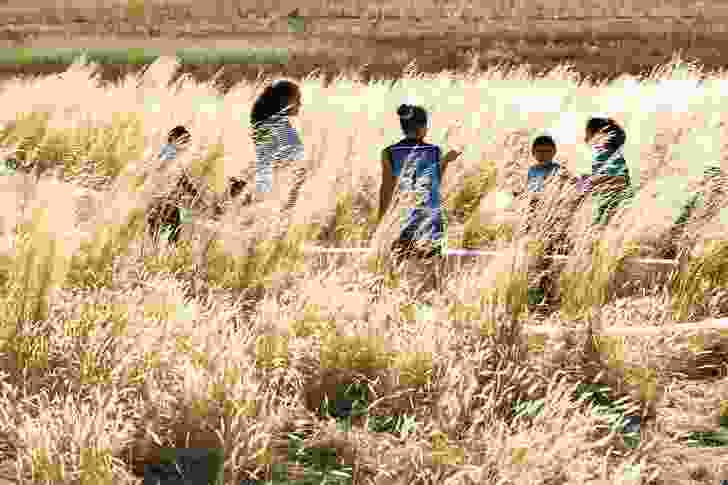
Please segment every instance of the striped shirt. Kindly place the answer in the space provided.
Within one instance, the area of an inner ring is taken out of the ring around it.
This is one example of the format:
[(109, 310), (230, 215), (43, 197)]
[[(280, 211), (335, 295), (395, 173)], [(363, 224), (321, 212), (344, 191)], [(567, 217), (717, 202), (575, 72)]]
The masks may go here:
[(163, 145), (160, 151), (159, 159), (165, 161), (170, 161), (175, 159), (177, 155), (177, 148), (175, 144), (166, 143), (168, 144)]
[(441, 160), (441, 150), (438, 146), (405, 138), (399, 142), (390, 146), (385, 149), (391, 161), (393, 175), (398, 178), (398, 189), (405, 202), (399, 239), (403, 241), (422, 240), (441, 241), (444, 230), (440, 196)]
[(281, 115), (274, 115), (258, 124), (254, 131), (254, 138), (256, 154), (256, 192), (271, 192), (273, 185), (273, 170), (285, 166), (286, 162), (302, 160), (304, 156), (304, 147), (296, 130), (291, 125), (287, 116)]

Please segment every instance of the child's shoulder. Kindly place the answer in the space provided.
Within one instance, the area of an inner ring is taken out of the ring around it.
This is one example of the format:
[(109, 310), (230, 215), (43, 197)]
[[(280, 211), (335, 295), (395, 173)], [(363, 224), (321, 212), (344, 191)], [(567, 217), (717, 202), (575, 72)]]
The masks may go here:
[(440, 146), (426, 142), (415, 142), (411, 140), (407, 139), (402, 139), (398, 141), (385, 147), (384, 150), (388, 151), (396, 149), (433, 149), (440, 152), (442, 151)]

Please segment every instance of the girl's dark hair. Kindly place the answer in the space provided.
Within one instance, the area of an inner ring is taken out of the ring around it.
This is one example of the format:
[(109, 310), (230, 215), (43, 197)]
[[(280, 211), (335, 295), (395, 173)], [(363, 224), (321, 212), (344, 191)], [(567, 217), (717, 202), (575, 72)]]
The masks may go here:
[(268, 85), (256, 100), (251, 111), (250, 123), (253, 128), (263, 121), (274, 115), (279, 114), (286, 108), (290, 99), (295, 95), (300, 92), (298, 85), (291, 81), (285, 80), (281, 80)]
[(400, 125), (402, 130), (406, 135), (411, 134), (418, 128), (427, 127), (428, 114), (424, 107), (405, 104), (401, 104), (396, 112), (400, 119)]
[(178, 125), (169, 132), (167, 137), (168, 143), (173, 143), (178, 140), (184, 137), (189, 137), (190, 135), (189, 131), (182, 125)]
[(556, 149), (556, 144), (552, 136), (547, 135), (543, 135), (538, 137), (533, 141), (532, 146), (532, 150), (537, 146), (550, 146)]
[(626, 134), (624, 130), (615, 120), (608, 118), (595, 117), (589, 119), (586, 125), (586, 131), (592, 135), (593, 135), (603, 129), (607, 131), (615, 134), (610, 143), (618, 146), (623, 144), (626, 140)]

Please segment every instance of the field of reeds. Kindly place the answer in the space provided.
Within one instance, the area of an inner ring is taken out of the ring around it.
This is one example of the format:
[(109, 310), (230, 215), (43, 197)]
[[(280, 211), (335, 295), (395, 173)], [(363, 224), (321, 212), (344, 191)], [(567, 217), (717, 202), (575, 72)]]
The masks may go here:
[[(343, 77), (327, 85), (314, 76), (302, 82), (304, 106), (296, 123), (306, 146), (308, 175), (293, 213), (281, 216), (281, 196), (293, 182), (291, 173), (281, 171), (276, 191), (269, 198), (231, 201), (222, 217), (210, 217), (208, 208), (222, 197), (227, 176), (238, 175), (252, 181), (253, 149), (247, 126), (249, 111), (261, 84), (241, 83), (222, 96), (211, 86), (183, 78), (169, 86), (176, 62), (163, 57), (139, 78), (130, 77), (112, 86), (98, 86), (91, 67), (77, 64), (61, 75), (0, 84), (0, 143), (4, 157), (43, 169), (39, 180), (21, 170), (0, 175), (2, 247), (0, 251), (0, 371), (0, 468), (23, 484), (140, 484), (145, 465), (159, 460), (167, 448), (219, 448), (224, 456), (224, 483), (325, 484), (717, 484), (728, 478), (728, 372), (728, 333), (713, 328), (681, 330), (678, 324), (727, 314), (728, 255), (725, 234), (727, 196), (719, 190), (691, 215), (679, 238), (672, 225), (708, 165), (723, 163), (725, 78), (708, 75), (699, 83), (696, 68), (677, 59), (641, 82), (626, 78), (609, 85), (582, 84), (565, 68), (536, 79), (495, 70), (458, 77), (412, 73), (394, 83), (368, 83)], [(448, 169), (443, 188), (448, 215), (449, 246), (501, 250), (501, 257), (444, 273), (438, 291), (428, 291), (422, 268), (392, 268), (385, 253), (321, 263), (303, 251), (303, 246), (381, 247), (388, 239), (388, 222), (376, 227), (380, 150), (400, 137), (396, 108), (405, 98), (413, 98), (432, 111), (432, 142), (463, 149), (462, 160)], [(625, 125), (628, 136), (626, 156), (640, 196), (599, 235), (586, 231), (591, 201), (575, 196), (567, 177), (561, 191), (550, 185), (534, 220), (542, 222), (520, 237), (524, 200), (512, 196), (524, 188), (531, 139), (546, 130), (557, 136), (559, 160), (571, 175), (587, 172), (590, 157), (580, 141), (584, 119), (595, 112), (609, 112)], [(149, 244), (143, 214), (184, 167), (202, 192), (177, 248)], [(562, 243), (572, 254), (557, 276), (560, 306), (543, 323), (529, 314), (526, 274), (538, 251), (552, 251)], [(192, 131), (193, 147), (168, 167), (154, 158), (169, 128), (182, 122)], [(671, 251), (686, 254), (682, 265), (658, 286), (648, 283), (652, 267), (624, 264), (631, 256), (658, 257)], [(537, 333), (535, 323), (551, 328)]]

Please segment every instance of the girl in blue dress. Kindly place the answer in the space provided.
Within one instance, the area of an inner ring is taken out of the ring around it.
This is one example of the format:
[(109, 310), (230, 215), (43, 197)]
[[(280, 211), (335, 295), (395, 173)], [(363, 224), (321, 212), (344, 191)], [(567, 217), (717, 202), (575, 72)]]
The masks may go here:
[(441, 181), (448, 164), (459, 157), (460, 153), (452, 149), (443, 157), (440, 147), (424, 141), (429, 127), (427, 111), (420, 106), (402, 104), (397, 111), (404, 136), (400, 141), (387, 147), (382, 151), (381, 160), (383, 172), (380, 196), (379, 221), (383, 217), (390, 205), (396, 188), (398, 189), (399, 205), (403, 207), (400, 230), (392, 249), (397, 257), (413, 256), (423, 258), (442, 255), (442, 244), (444, 233), (440, 191)]

